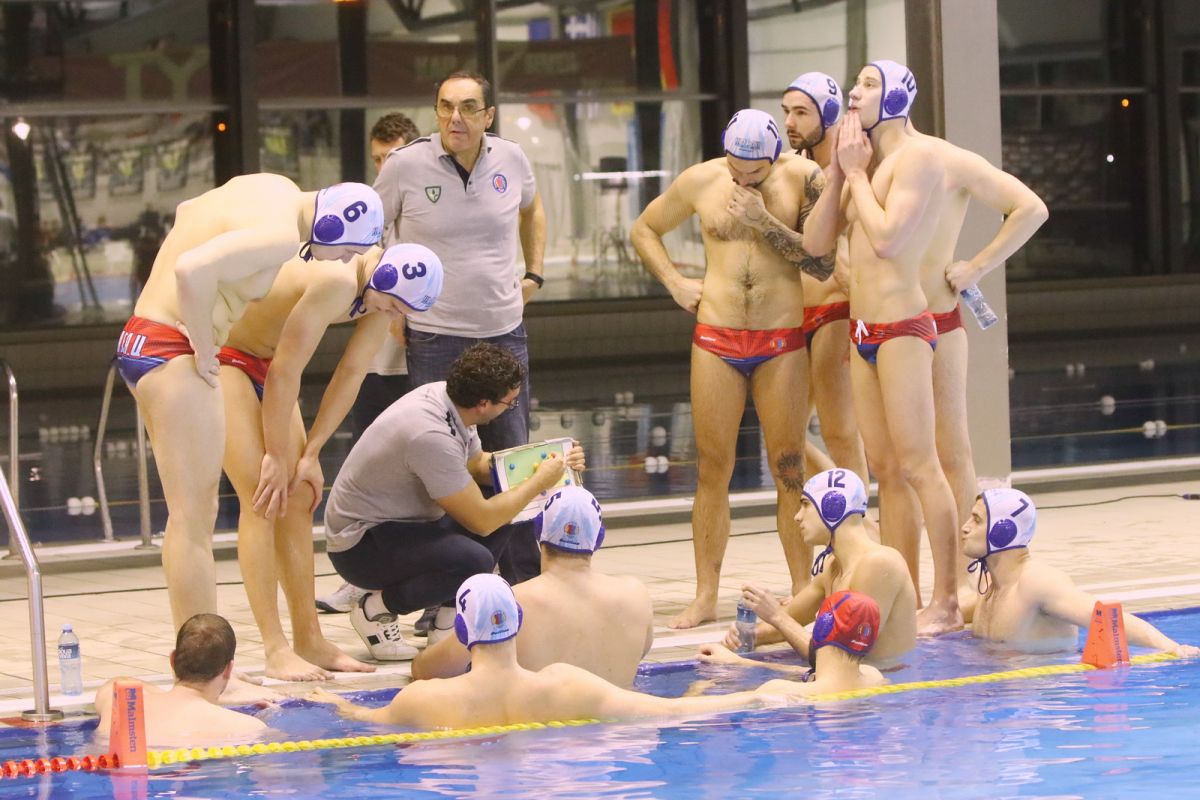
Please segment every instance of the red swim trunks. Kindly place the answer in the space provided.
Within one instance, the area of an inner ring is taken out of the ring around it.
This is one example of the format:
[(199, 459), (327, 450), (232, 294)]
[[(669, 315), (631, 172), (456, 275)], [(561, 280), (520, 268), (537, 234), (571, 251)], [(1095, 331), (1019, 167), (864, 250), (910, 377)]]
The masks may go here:
[(936, 349), (938, 331), (935, 326), (933, 314), (925, 311), (911, 318), (887, 323), (866, 323), (861, 320), (851, 319), (850, 339), (855, 345), (860, 356), (869, 363), (875, 364), (878, 350), (881, 344), (891, 339), (907, 336), (918, 337), (930, 344), (931, 348)]
[(749, 377), (756, 366), (774, 357), (805, 347), (804, 329), (800, 327), (794, 328), (759, 330), (741, 330), (701, 324), (697, 324), (694, 329), (693, 344), (700, 348), (717, 356), (740, 371), (744, 376)]
[(849, 301), (804, 308), (804, 329), (807, 346), (811, 348), (813, 337), (820, 328), (832, 322), (849, 319)]
[(955, 330), (963, 327), (963, 322), (960, 305), (956, 305), (952, 310), (942, 313), (933, 312), (933, 316), (937, 333), (943, 335)]
[[(118, 373), (132, 389), (146, 373), (176, 357), (193, 353), (188, 339), (174, 327), (135, 316), (131, 316), (118, 339), (116, 358)], [(221, 347), (217, 356), (219, 363), (240, 368), (251, 380), (261, 401), (262, 395), (270, 360), (252, 356), (230, 347)]]

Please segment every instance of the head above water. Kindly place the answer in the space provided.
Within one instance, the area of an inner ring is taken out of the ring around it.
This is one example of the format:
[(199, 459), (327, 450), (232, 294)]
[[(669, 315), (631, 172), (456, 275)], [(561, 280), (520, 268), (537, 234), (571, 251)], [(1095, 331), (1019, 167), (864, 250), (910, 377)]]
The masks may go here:
[(828, 532), (828, 546), (816, 557), (812, 570), (812, 575), (820, 574), (823, 569), (825, 560), (833, 551), (833, 541), (838, 528), (850, 517), (865, 514), (868, 506), (868, 497), (866, 488), (859, 477), (851, 470), (837, 468), (818, 473), (806, 482), (803, 489), (800, 512), (797, 517), (801, 527), (801, 534), (810, 545), (825, 538), (820, 533)]
[(783, 110), (785, 114), (785, 128), (790, 146), (798, 150), (810, 150), (824, 140), (826, 131), (840, 119), (844, 103), (841, 88), (831, 76), (821, 72), (807, 72), (794, 79), (783, 94)]
[(456, 613), (455, 630), (458, 640), (469, 649), (478, 644), (494, 644), (509, 640), (516, 636), (523, 620), (523, 613), (508, 583), (498, 575), (483, 573), (467, 578), (457, 591), (455, 601)]
[(1036, 529), (1036, 508), (1030, 498), (1019, 490), (1008, 488), (995, 488), (985, 490), (976, 501), (969, 519), (962, 529), (962, 548), (965, 555), (974, 559), (967, 568), (971, 572), (980, 571), (977, 588), (981, 593), (986, 592), (990, 582), (986, 559), (993, 554), (1028, 547)]
[(554, 490), (544, 505), (542, 513), (534, 520), (540, 543), (559, 551), (589, 555), (599, 549), (603, 542), (605, 534), (600, 505), (593, 495), (581, 486), (569, 485)]
[(351, 318), (372, 311), (379, 311), (393, 315), (427, 311), (438, 300), (443, 284), (443, 266), (435, 253), (425, 246), (413, 243), (399, 243), (386, 250), (373, 270), (362, 293), (355, 301), (350, 313)]
[(850, 93), (851, 108), (856, 109), (863, 129), (869, 132), (882, 123), (894, 120), (907, 121), (917, 94), (917, 87), (915, 79), (907, 67), (894, 61), (884, 59), (871, 62), (862, 68)]
[(305, 261), (313, 259), (348, 261), (353, 255), (362, 253), (381, 240), (384, 225), (382, 203), (378, 195), (371, 187), (361, 183), (347, 182), (320, 189), (316, 195), (314, 216), (308, 239), (299, 253)]
[(222, 617), (215, 614), (203, 613), (192, 616), (179, 629), (174, 650), (171, 655), (171, 665), (176, 678), (180, 682), (194, 684), (205, 684), (221, 675), (232, 663), (236, 648), (236, 636), (229, 623)]

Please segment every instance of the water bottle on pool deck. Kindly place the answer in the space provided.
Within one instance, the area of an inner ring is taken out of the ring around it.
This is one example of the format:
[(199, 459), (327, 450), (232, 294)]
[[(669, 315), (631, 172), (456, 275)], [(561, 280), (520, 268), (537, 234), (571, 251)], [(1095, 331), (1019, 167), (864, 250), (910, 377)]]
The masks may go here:
[(68, 623), (63, 626), (62, 633), (58, 641), (58, 654), (60, 670), (61, 692), (66, 695), (81, 695), (83, 690), (82, 677), (82, 668), (79, 639), (73, 631), (72, 625)]
[(977, 285), (971, 285), (959, 293), (964, 303), (972, 312), (981, 330), (986, 330), (999, 321), (998, 317), (988, 303), (982, 292)]
[(737, 606), (735, 626), (739, 641), (737, 652), (746, 653), (753, 651), (756, 643), (756, 636), (757, 614), (747, 605), (745, 599), (740, 599)]

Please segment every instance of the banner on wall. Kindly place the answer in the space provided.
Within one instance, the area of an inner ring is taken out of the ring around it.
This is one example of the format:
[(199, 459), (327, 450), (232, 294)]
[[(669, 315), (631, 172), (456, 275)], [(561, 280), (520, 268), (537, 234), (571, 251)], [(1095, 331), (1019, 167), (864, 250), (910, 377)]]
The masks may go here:
[(96, 189), (97, 161), (95, 153), (89, 149), (83, 152), (73, 153), (64, 156), (63, 161), (69, 184), (72, 193), (76, 199), (86, 200), (94, 197)]
[(159, 146), (156, 151), (157, 185), (158, 190), (172, 190), (182, 188), (187, 183), (190, 149), (190, 143), (187, 139)]
[(261, 141), (260, 158), (262, 171), (284, 175), (294, 179), (298, 178), (299, 171), (295, 132), (291, 126), (283, 125), (262, 125), (260, 129)]
[(136, 147), (115, 151), (109, 154), (109, 196), (124, 196), (138, 194), (143, 190), (145, 174), (145, 155), (142, 147)]

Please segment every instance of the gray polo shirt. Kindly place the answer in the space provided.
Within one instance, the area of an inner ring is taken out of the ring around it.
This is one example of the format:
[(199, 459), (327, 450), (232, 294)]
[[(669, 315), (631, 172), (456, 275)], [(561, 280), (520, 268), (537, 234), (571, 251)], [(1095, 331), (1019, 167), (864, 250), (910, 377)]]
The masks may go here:
[(325, 517), (327, 550), (333, 553), (348, 550), (359, 542), (367, 529), (386, 521), (436, 521), (446, 514), (433, 498), (445, 497), (464, 489), (472, 479), (466, 463), (482, 449), (474, 426), (465, 425), (447, 394), (445, 381), (422, 385), (391, 405), (366, 429), (345, 460), (335, 480), (326, 505)]
[(488, 133), (484, 137), (482, 151), (465, 185), (451, 155), (445, 151), (439, 134), (419, 138), (389, 154), (373, 186), (383, 201), (384, 217), (389, 223), (385, 240), (389, 246), (399, 241), (414, 242), (430, 247), (442, 261), (445, 273), (443, 290), (436, 304), (428, 311), (410, 316), (407, 323), (412, 330), (482, 339), (510, 332), (522, 322), (523, 306), (517, 265), (519, 211), (534, 201), (536, 188), (532, 167), (518, 144)]

